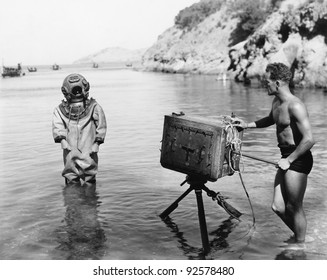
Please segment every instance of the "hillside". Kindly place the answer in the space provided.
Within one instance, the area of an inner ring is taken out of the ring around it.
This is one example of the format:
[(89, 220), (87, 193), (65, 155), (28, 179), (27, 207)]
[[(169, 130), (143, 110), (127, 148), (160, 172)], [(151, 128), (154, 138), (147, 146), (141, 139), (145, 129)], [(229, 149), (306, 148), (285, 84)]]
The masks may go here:
[[(278, 61), (283, 62), (293, 68), (295, 85), (304, 86), (326, 87), (327, 83), (327, 0), (310, 1), (306, 0), (263, 1), (239, 0), (224, 1), (220, 0), (203, 0), (181, 12), (175, 19), (175, 24), (158, 37), (158, 41), (144, 53), (142, 63), (146, 70), (179, 73), (213, 74), (231, 78), (241, 82), (247, 82), (260, 77), (269, 62)], [(206, 15), (198, 21), (199, 16), (192, 16), (192, 10), (198, 13)]]
[(82, 58), (74, 62), (74, 63), (79, 64), (86, 63), (90, 63), (94, 62), (98, 63), (119, 62), (125, 63), (128, 62), (140, 62), (142, 58), (142, 56), (146, 50), (147, 49), (143, 49), (131, 50), (128, 49), (117, 47), (113, 48), (107, 48), (100, 51), (96, 53)]

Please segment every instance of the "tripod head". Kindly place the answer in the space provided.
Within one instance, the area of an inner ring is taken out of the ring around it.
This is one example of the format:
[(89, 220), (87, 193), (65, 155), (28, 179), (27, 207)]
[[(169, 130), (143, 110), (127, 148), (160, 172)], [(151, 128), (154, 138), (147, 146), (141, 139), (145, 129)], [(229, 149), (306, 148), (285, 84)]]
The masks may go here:
[(217, 204), (223, 208), (231, 217), (236, 219), (239, 220), (239, 217), (243, 214), (240, 212), (228, 203), (226, 201), (227, 197), (224, 196), (219, 192), (216, 193), (215, 191), (211, 190), (205, 185), (207, 182), (206, 178), (204, 177), (191, 175), (187, 175), (185, 180), (179, 185), (183, 186), (186, 182), (187, 183), (191, 186), (189, 187), (195, 190), (204, 190), (207, 194), (208, 196), (212, 198), (213, 201), (217, 201)]
[(185, 180), (179, 185), (182, 186), (186, 183), (188, 183), (190, 185), (201, 185), (207, 183), (207, 179), (205, 177), (192, 175), (187, 175)]

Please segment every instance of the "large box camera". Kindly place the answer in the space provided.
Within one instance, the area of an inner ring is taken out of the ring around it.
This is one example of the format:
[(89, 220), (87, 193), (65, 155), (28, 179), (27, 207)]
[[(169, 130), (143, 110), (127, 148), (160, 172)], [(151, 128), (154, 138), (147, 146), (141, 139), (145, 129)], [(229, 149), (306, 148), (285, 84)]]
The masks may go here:
[(208, 118), (187, 116), (183, 114), (179, 115), (174, 113), (171, 115), (165, 115), (164, 122), (160, 162), (163, 167), (193, 176), (199, 176), (210, 181), (215, 181), (223, 176), (230, 175), (239, 170), (240, 160), (240, 152), (243, 133), (231, 125), (231, 118), (227, 116), (222, 116), (215, 118)]

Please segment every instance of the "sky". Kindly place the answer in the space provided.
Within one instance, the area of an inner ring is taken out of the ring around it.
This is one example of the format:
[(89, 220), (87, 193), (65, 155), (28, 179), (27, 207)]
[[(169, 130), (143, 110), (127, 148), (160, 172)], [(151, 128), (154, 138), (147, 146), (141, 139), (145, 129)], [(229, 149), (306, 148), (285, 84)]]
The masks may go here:
[(0, 58), (5, 66), (14, 65), (21, 63), (26, 66), (30, 65), (69, 64), (81, 58), (109, 47), (121, 47), (129, 49), (149, 48), (155, 43), (159, 35), (174, 24), (174, 19), (179, 11), (200, 0), (0, 0)]

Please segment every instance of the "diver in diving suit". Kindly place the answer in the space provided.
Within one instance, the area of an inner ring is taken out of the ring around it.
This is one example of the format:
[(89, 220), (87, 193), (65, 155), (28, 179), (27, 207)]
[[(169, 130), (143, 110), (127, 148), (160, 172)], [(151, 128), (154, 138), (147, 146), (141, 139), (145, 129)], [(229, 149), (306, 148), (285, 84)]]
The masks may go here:
[(100, 105), (92, 98), (88, 98), (90, 86), (89, 82), (81, 74), (70, 74), (65, 78), (61, 89), (65, 99), (54, 109), (52, 130), (55, 143), (60, 143), (63, 150), (64, 168), (62, 175), (65, 179), (67, 184), (80, 182), (80, 178), (87, 183), (95, 183), (98, 169), (98, 157), (99, 145), (103, 143), (106, 135), (106, 120), (104, 112)]

